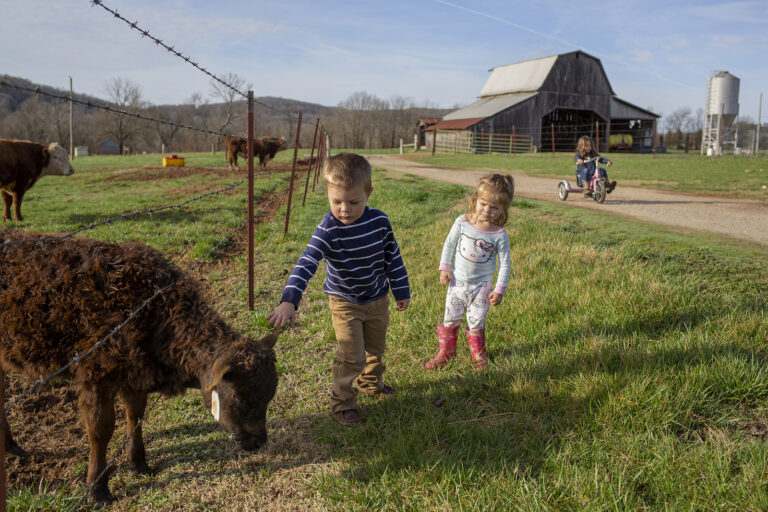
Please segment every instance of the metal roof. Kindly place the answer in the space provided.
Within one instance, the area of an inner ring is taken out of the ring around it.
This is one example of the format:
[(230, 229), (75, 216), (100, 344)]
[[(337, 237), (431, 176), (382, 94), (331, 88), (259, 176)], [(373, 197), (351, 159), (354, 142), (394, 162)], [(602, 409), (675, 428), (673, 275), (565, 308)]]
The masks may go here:
[(481, 118), (486, 118), (494, 115), (504, 110), (520, 103), (536, 95), (536, 92), (511, 94), (480, 99), (474, 103), (468, 106), (450, 113), (443, 117), (443, 121), (460, 119)]
[(485, 117), (480, 117), (476, 118), (471, 118), (457, 119), (445, 121), (445, 120), (426, 128), (425, 131), (446, 130), (464, 130), (473, 125), (485, 119)]
[(634, 105), (627, 101), (614, 96), (611, 98), (610, 113), (611, 119), (625, 119), (648, 120), (655, 120), (661, 116), (650, 111)]
[(516, 63), (491, 69), (491, 75), (480, 93), (479, 97), (496, 96), (494, 95), (539, 91), (557, 59), (558, 55), (550, 56)]

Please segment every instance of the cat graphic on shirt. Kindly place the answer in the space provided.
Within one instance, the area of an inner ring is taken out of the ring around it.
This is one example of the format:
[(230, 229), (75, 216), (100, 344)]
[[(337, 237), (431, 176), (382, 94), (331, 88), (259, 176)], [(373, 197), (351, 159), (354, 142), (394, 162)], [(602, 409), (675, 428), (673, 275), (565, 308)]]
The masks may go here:
[(459, 239), (458, 246), (459, 254), (466, 260), (476, 263), (484, 263), (490, 260), (496, 253), (496, 249), (495, 245), (489, 243), (485, 240), (481, 238), (474, 238), (462, 233)]

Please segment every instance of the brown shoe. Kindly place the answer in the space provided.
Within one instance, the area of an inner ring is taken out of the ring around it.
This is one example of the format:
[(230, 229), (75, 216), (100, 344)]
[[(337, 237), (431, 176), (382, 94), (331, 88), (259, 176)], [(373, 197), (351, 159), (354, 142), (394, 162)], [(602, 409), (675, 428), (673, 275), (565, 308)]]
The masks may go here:
[(335, 421), (344, 426), (351, 426), (357, 423), (363, 423), (367, 420), (361, 416), (357, 410), (352, 409), (339, 412), (332, 413), (332, 416)]
[(372, 392), (365, 390), (360, 390), (360, 392), (371, 396), (378, 399), (381, 398), (388, 398), (392, 397), (396, 394), (396, 390), (388, 385), (384, 385), (380, 390)]

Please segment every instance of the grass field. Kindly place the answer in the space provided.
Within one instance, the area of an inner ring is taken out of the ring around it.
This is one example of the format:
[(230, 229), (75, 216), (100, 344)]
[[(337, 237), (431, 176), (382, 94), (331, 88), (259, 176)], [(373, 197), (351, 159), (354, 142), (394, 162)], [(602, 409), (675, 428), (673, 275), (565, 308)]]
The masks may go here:
[[(715, 237), (676, 234), (657, 227), (552, 203), (514, 200), (507, 227), (512, 245), (512, 281), (505, 300), (488, 317), (489, 371), (475, 375), (462, 336), (459, 357), (442, 371), (426, 372), (422, 366), (437, 350), (435, 327), (442, 314), (445, 289), (438, 282), (436, 269), (444, 237), (467, 201), (468, 188), (376, 171), (370, 204), (389, 213), (410, 275), (413, 299), (407, 312), (392, 312), (385, 378), (399, 393), (394, 400), (359, 399), (367, 424), (353, 428), (337, 426), (327, 412), (335, 341), (319, 273), (311, 282), (299, 312), (299, 327), (283, 332), (277, 346), (281, 382), (269, 413), (270, 443), (257, 454), (240, 453), (202, 405), (199, 392), (162, 400), (148, 418), (145, 430), (149, 462), (158, 472), (150, 477), (134, 477), (122, 462), (110, 482), (117, 501), (109, 510), (658, 510), (765, 510), (768, 506), (768, 369), (768, 296), (768, 255)], [(122, 182), (120, 171), (90, 171), (67, 178), (44, 178), (29, 192), (22, 229), (63, 231), (108, 215), (168, 202), (169, 198), (235, 181), (218, 175)], [(205, 278), (213, 300), (220, 305), (234, 290), (239, 300), (229, 318), (245, 332), (259, 337), (268, 331), (263, 318), (277, 302), (287, 275), (328, 206), (321, 189), (293, 211), (290, 232), (265, 243), (280, 226), (280, 218), (257, 228), (257, 311), (244, 309), (243, 256), (212, 261)], [(182, 264), (220, 237), (243, 218), (244, 199), (240, 193), (198, 200), (192, 208), (102, 227), (89, 235), (110, 240), (146, 240)], [(74, 484), (59, 487), (43, 483), (9, 489), (10, 510), (65, 510), (82, 495), (85, 452), (77, 466), (67, 470)], [(285, 174), (259, 180), (259, 196), (285, 187)]]
[[(720, 158), (704, 157), (694, 154), (657, 154), (603, 153), (615, 163), (612, 167), (607, 168), (610, 178), (627, 185), (667, 189), (689, 192), (723, 194), (744, 197), (768, 199), (768, 156), (762, 155), (751, 158), (743, 156), (725, 156)], [(457, 168), (484, 168), (537, 175), (572, 178), (575, 168), (573, 153), (556, 153), (554, 157), (551, 153), (510, 155), (506, 154), (437, 154), (433, 157), (428, 153), (410, 153), (410, 158), (418, 158), (420, 162), (434, 165)]]

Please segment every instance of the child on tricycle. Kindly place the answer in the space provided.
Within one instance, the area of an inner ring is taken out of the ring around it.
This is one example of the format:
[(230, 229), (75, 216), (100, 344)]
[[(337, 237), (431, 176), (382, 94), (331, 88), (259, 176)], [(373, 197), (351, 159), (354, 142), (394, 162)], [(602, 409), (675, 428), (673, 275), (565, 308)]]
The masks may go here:
[(603, 167), (598, 168), (597, 164), (613, 165), (612, 161), (599, 155), (594, 151), (592, 139), (588, 136), (583, 136), (578, 140), (577, 151), (573, 161), (577, 164), (576, 173), (578, 188), (572, 188), (567, 180), (561, 180), (558, 186), (558, 195), (561, 200), (565, 200), (569, 192), (584, 193), (584, 197), (591, 198), (600, 203), (604, 202), (607, 194), (613, 191), (616, 185), (616, 181), (609, 181), (607, 172)]

